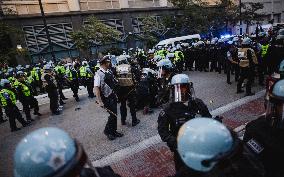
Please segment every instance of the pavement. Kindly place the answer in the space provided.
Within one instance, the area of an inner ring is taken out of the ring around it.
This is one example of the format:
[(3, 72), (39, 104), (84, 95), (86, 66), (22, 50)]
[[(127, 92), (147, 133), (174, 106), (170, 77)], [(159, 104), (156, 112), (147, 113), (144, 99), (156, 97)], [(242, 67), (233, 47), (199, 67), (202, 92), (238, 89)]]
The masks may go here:
[[(36, 129), (49, 126), (62, 128), (79, 141), (84, 147), (90, 159), (95, 166), (111, 165), (115, 171), (123, 176), (158, 176), (160, 177), (170, 175), (174, 173), (173, 168), (172, 155), (164, 143), (162, 143), (157, 133), (157, 118), (161, 109), (156, 109), (153, 114), (147, 115), (143, 115), (141, 111), (137, 111), (137, 116), (142, 122), (135, 127), (131, 127), (131, 119), (128, 115), (127, 126), (122, 126), (118, 118), (118, 130), (124, 133), (124, 137), (111, 141), (107, 140), (106, 136), (103, 135), (103, 130), (107, 120), (107, 112), (95, 104), (95, 99), (88, 99), (85, 88), (81, 88), (79, 92), (81, 101), (78, 103), (73, 100), (71, 90), (65, 90), (64, 94), (69, 98), (64, 106), (62, 114), (58, 116), (52, 116), (49, 110), (49, 101), (45, 94), (37, 97), (40, 105), (40, 111), (43, 115), (40, 117), (33, 117), (36, 121), (32, 125), (17, 132), (10, 132), (8, 123), (0, 124), (0, 177), (8, 177), (12, 176), (13, 159), (13, 153), (18, 142), (26, 135), (30, 132)], [(231, 85), (226, 84), (226, 75), (214, 73), (196, 72), (186, 72), (194, 84), (196, 96), (202, 99), (207, 105), (212, 114), (217, 115), (223, 115), (225, 124), (233, 128), (237, 128), (254, 119), (263, 112), (263, 98), (264, 92), (259, 92), (264, 88), (254, 85), (253, 91), (258, 92), (255, 96), (249, 97), (244, 97), (244, 94), (236, 94), (236, 82)]]
[[(115, 172), (119, 174), (123, 177), (164, 177), (174, 175), (175, 173), (173, 158), (173, 154), (172, 153), (164, 142), (163, 143), (158, 134), (145, 140), (139, 143), (129, 147), (116, 152), (102, 159), (93, 162), (93, 166), (98, 166), (111, 165)], [(248, 97), (238, 100), (220, 108), (210, 112), (215, 115), (220, 115), (224, 117), (223, 122), (226, 126), (235, 131), (241, 139), (243, 135), (245, 126), (250, 121), (255, 119), (265, 111), (264, 106), (264, 98), (263, 100), (264, 91), (259, 91), (256, 95), (252, 97)]]

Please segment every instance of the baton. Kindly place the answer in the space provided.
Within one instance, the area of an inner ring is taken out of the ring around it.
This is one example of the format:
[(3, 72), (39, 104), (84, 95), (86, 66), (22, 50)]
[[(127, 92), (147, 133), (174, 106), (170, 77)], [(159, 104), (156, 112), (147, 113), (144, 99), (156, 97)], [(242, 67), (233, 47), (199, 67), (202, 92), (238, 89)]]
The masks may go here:
[[(117, 118), (117, 114), (116, 114), (110, 110), (104, 107), (105, 106), (100, 106), (100, 107), (108, 112), (113, 115)], [(99, 104), (96, 100), (96, 104), (98, 104), (99, 106)]]

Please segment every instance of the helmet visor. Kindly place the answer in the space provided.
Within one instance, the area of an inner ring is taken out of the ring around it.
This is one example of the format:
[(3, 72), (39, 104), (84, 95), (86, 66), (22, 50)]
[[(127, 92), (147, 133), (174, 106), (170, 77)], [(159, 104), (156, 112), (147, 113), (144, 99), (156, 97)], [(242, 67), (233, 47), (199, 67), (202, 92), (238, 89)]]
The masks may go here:
[(283, 113), (284, 108), (284, 104), (281, 102), (272, 102), (270, 101), (267, 106), (266, 113), (266, 120), (269, 122), (270, 126), (280, 128), (284, 128), (284, 111)]
[(190, 85), (188, 84), (177, 84), (175, 85), (174, 86), (174, 102), (184, 102), (188, 101), (191, 95), (190, 94)]

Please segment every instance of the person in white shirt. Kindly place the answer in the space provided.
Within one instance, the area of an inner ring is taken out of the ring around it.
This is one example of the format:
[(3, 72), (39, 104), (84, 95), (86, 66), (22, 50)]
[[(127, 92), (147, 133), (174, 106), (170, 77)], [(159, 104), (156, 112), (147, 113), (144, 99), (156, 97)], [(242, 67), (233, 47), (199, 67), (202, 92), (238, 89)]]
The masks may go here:
[(121, 133), (117, 132), (117, 97), (115, 92), (117, 87), (117, 82), (115, 79), (113, 74), (110, 69), (111, 63), (110, 59), (108, 56), (104, 56), (103, 58), (99, 60), (100, 65), (100, 69), (96, 72), (96, 74), (94, 78), (94, 87), (97, 100), (98, 104), (109, 112), (109, 115), (107, 123), (105, 127), (104, 133), (108, 138), (109, 140), (113, 140), (117, 138), (117, 137), (121, 137), (124, 135)]

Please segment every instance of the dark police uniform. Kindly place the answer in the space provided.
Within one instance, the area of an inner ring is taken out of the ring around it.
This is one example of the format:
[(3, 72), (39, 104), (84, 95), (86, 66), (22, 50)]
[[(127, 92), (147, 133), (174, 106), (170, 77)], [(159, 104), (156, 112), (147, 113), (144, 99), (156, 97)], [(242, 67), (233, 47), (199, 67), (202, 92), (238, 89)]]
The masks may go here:
[(128, 102), (128, 107), (130, 108), (130, 112), (132, 117), (132, 126), (136, 125), (140, 122), (137, 118), (136, 113), (136, 96), (135, 89), (136, 81), (134, 71), (135, 73), (134, 67), (132, 67), (128, 64), (121, 64), (116, 67), (116, 73), (119, 86), (118, 97), (121, 103), (120, 109), (122, 125), (126, 125), (126, 121), (127, 113), (126, 103)]
[(251, 86), (253, 81), (254, 71), (255, 67), (253, 66), (258, 63), (257, 60), (255, 53), (251, 48), (239, 48), (238, 51), (239, 58), (241, 58), (239, 65), (240, 67), (240, 77), (237, 86), (237, 93), (241, 93), (242, 92), (241, 88), (243, 81), (247, 78), (248, 80), (246, 86), (246, 95), (250, 95), (252, 94), (251, 90)]
[(53, 114), (59, 114), (58, 107), (59, 109), (58, 100), (58, 91), (57, 84), (55, 79), (52, 75), (46, 74), (42, 77), (44, 77), (45, 83), (46, 84), (45, 89), (48, 94), (48, 96), (50, 99), (50, 110), (51, 110)]
[(15, 120), (16, 119), (21, 123), (23, 127), (27, 126), (28, 124), (22, 117), (22, 116), (17, 106), (16, 105), (16, 96), (14, 92), (9, 89), (2, 89), (0, 92), (0, 98), (2, 107), (5, 109), (5, 112), (9, 120), (11, 131), (15, 131), (20, 129), (18, 128), (17, 128)]
[(66, 72), (67, 77), (69, 80), (70, 87), (73, 93), (73, 96), (78, 103), (79, 100), (78, 94), (79, 86), (79, 76), (78, 72), (74, 69), (67, 69)]
[(195, 118), (196, 114), (199, 114), (204, 117), (212, 117), (207, 107), (201, 99), (195, 98), (196, 99), (188, 101), (188, 106), (187, 106), (181, 102), (177, 102), (171, 103), (159, 114), (158, 121), (158, 132), (162, 140), (167, 143), (168, 146), (173, 153), (174, 151), (174, 158), (176, 171), (178, 171), (181, 166), (182, 168), (183, 164), (183, 163), (177, 151), (177, 135), (180, 128), (184, 123), (191, 119)]
[(264, 115), (263, 115), (247, 124), (245, 133), (243, 141), (247, 146), (250, 151), (254, 153), (254, 154), (263, 164), (265, 172), (267, 177), (283, 177), (284, 175), (283, 161), (284, 157), (284, 129), (271, 127), (268, 123)]
[(21, 102), (23, 106), (23, 110), (25, 113), (27, 121), (32, 121), (30, 112), (30, 108), (33, 108), (34, 110), (34, 115), (40, 115), (39, 112), (39, 108), (38, 101), (34, 97), (32, 91), (31, 93), (31, 89), (28, 84), (20, 82), (17, 88), (18, 97), (20, 102)]

